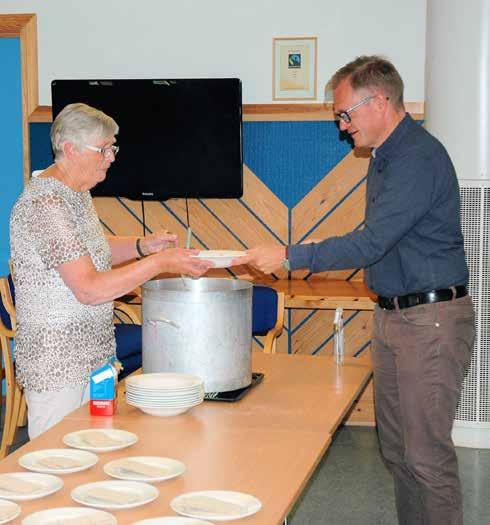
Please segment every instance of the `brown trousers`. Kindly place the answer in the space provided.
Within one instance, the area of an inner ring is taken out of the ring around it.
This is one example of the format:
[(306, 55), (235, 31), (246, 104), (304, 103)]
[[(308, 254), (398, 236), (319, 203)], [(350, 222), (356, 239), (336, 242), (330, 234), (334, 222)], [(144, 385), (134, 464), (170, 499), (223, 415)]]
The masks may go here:
[(386, 310), (376, 307), (374, 319), (373, 356), (376, 415), (381, 452), (388, 467), (394, 476), (397, 511), (400, 525), (463, 525), (462, 499), (457, 460), (451, 436), (453, 421), (466, 369), (470, 361), (475, 334), (474, 313), (471, 298), (467, 296), (455, 300), (411, 307), (406, 309)]

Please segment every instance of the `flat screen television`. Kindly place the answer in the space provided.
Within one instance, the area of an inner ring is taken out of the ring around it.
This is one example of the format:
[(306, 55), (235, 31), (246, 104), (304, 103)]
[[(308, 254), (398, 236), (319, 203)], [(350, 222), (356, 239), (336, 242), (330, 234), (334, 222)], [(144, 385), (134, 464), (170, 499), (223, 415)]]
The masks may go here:
[(93, 196), (116, 196), (139, 200), (163, 200), (171, 198), (240, 198), (243, 193), (242, 103), (241, 80), (230, 78), (214, 79), (130, 79), (54, 80), (51, 85), (52, 95), (53, 119), (68, 103), (83, 102), (99, 109), (114, 118), (120, 129), (116, 138), (120, 149), (116, 159), (109, 170), (106, 179), (92, 189)]

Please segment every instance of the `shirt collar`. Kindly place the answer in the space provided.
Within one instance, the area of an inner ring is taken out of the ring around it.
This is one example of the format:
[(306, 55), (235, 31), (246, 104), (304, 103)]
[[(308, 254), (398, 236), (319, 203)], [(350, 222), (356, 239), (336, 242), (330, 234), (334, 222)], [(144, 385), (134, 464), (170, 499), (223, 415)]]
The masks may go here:
[(371, 154), (373, 158), (375, 158), (380, 155), (384, 157), (389, 157), (396, 149), (398, 145), (402, 140), (405, 135), (415, 122), (407, 112), (404, 118), (403, 118), (384, 142), (377, 148), (373, 148)]

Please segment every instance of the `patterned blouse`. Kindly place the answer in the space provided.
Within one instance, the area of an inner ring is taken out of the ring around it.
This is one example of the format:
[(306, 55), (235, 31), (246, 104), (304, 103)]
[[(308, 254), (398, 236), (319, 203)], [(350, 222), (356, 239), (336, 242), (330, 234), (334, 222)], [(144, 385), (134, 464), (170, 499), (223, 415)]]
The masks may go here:
[(76, 192), (52, 177), (37, 177), (32, 179), (17, 201), (12, 211), (10, 226), (11, 252), (15, 285), (17, 319), (18, 323), (15, 350), (17, 379), (24, 388), (38, 392), (54, 391), (87, 383), (91, 372), (116, 352), (113, 323), (113, 302), (94, 306), (81, 304), (64, 282), (56, 269), (59, 265), (89, 255), (97, 271), (106, 271), (111, 269), (111, 251), (102, 229), (89, 192)]

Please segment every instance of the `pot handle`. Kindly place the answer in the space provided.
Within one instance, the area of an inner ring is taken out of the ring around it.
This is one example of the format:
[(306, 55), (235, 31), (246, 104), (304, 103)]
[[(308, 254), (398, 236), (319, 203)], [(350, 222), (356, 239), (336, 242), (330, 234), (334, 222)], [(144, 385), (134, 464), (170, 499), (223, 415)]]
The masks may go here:
[(154, 326), (158, 323), (161, 322), (172, 325), (173, 326), (178, 329), (180, 329), (180, 326), (175, 322), (171, 320), (166, 318), (161, 317), (159, 318), (145, 320), (149, 325)]

